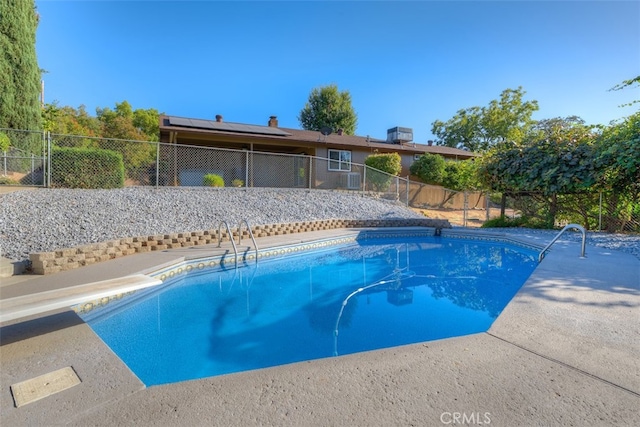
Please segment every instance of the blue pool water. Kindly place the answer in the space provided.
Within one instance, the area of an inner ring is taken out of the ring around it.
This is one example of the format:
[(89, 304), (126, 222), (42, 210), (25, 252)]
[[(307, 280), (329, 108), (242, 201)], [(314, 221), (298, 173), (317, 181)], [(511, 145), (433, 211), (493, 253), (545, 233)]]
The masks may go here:
[(368, 239), (324, 250), (259, 261), (241, 267), (198, 274), (193, 272), (176, 277), (154, 290), (138, 293), (87, 315), (85, 319), (94, 330), (147, 386), (199, 378), (456, 336), (486, 331), (537, 265), (534, 251), (507, 244), (432, 237), (394, 239)]

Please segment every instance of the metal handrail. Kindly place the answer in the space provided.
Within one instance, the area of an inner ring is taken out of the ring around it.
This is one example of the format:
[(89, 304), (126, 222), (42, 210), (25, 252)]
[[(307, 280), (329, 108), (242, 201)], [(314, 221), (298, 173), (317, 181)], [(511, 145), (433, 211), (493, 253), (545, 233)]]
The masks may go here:
[(246, 226), (249, 235), (251, 239), (255, 249), (255, 256), (256, 262), (257, 264), (258, 256), (258, 247), (250, 226), (249, 227), (248, 220), (244, 219), (239, 222), (238, 229), (238, 244), (242, 243), (241, 242), (242, 234), (242, 225), (243, 221)]
[(233, 247), (235, 256), (235, 268), (239, 267), (238, 266), (238, 253), (236, 245), (230, 228), (227, 222), (225, 221), (221, 221), (218, 226), (218, 247), (221, 247), (222, 237), (221, 231), (222, 227), (222, 225), (225, 225), (228, 233), (229, 235), (229, 239)]
[(580, 258), (585, 258), (586, 234), (585, 228), (577, 224), (567, 224), (552, 240), (540, 253), (538, 258), (538, 262), (541, 262), (544, 257), (545, 252), (551, 247), (553, 243), (555, 243), (564, 232), (569, 229), (575, 229), (579, 230), (582, 234), (581, 253)]

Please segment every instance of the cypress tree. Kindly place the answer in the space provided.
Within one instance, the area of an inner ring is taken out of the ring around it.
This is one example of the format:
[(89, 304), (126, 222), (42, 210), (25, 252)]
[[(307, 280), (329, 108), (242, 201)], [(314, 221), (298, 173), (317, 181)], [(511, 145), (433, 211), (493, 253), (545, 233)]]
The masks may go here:
[[(35, 130), (41, 130), (41, 107), (39, 98), (41, 73), (37, 60), (35, 46), (38, 17), (34, 0), (0, 0), (0, 128)], [(33, 153), (38, 146), (27, 141), (35, 138), (26, 138), (23, 144), (11, 143), (19, 148)]]

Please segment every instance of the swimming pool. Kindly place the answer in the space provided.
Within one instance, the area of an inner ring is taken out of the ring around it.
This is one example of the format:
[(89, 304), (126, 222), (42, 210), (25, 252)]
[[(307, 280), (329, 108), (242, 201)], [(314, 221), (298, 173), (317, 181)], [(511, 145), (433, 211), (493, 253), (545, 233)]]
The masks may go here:
[(360, 239), (311, 251), (276, 250), (278, 256), (257, 262), (249, 262), (237, 268), (200, 268), (205, 264), (197, 261), (184, 268), (184, 274), (166, 275), (164, 284), (157, 288), (136, 293), (81, 316), (147, 386), (174, 382), (451, 337), (486, 331), (529, 276), (537, 264), (535, 251), (507, 243), (423, 236), (413, 237)]

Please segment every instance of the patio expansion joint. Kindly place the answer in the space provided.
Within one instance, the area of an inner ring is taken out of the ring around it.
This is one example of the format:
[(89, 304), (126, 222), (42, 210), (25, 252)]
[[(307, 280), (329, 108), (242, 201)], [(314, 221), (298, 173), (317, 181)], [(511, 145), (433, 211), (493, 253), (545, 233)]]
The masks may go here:
[(512, 346), (516, 347), (529, 353), (559, 365), (563, 367), (568, 368), (581, 374), (624, 391), (636, 397), (640, 398), (640, 393), (630, 389), (593, 374), (589, 372), (566, 363), (562, 361), (532, 350), (528, 348), (505, 339), (489, 332), (485, 332), (487, 335), (492, 337)]

